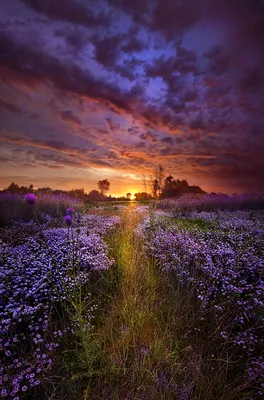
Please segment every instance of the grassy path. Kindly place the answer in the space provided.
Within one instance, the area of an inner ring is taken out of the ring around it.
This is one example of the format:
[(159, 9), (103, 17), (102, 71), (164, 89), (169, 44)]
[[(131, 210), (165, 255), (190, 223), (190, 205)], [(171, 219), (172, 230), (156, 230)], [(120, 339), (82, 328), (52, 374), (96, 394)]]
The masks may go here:
[(57, 400), (211, 400), (248, 400), (247, 395), (241, 394), (246, 384), (238, 377), (237, 381), (230, 376), (230, 354), (222, 346), (218, 356), (212, 359), (211, 354), (216, 352), (214, 342), (199, 329), (191, 338), (187, 333), (199, 322), (199, 314), (190, 294), (187, 290), (178, 289), (176, 278), (160, 269), (146, 252), (141, 239), (135, 235), (135, 229), (143, 217), (132, 208), (123, 214), (123, 224), (121, 229), (113, 233), (108, 239), (110, 254), (116, 262), (114, 267), (108, 270), (97, 286), (92, 286), (98, 301), (98, 310), (93, 329), (86, 332), (81, 329), (77, 342), (71, 347), (66, 347), (66, 359), (59, 373), (63, 378), (61, 395), (51, 398)]
[[(153, 399), (166, 400), (180, 398), (187, 399), (193, 386), (195, 371), (190, 367), (193, 356), (191, 347), (184, 347), (184, 343), (178, 339), (177, 331), (182, 328), (180, 318), (180, 307), (175, 289), (171, 289), (168, 282), (146, 255), (141, 242), (134, 234), (134, 230), (141, 217), (131, 209), (124, 216), (124, 227), (118, 236), (111, 245), (113, 254), (116, 260), (120, 275), (118, 291), (107, 316), (100, 328), (95, 332), (96, 340), (100, 345), (102, 351), (98, 375), (86, 390), (86, 399), (134, 400)], [(180, 381), (180, 386), (177, 385), (176, 381)], [(186, 366), (188, 361), (188, 372)]]

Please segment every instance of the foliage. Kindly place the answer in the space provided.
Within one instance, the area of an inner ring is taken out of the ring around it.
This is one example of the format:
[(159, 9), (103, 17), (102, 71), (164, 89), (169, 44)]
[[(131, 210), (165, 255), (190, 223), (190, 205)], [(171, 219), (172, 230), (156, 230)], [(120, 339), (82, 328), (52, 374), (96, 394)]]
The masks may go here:
[(97, 184), (101, 195), (105, 194), (105, 192), (107, 192), (109, 190), (110, 186), (110, 181), (109, 183), (108, 179), (103, 179), (105, 180), (99, 180)]
[(202, 195), (196, 194), (188, 194), (176, 199), (164, 199), (159, 201), (155, 204), (156, 208), (167, 209), (173, 212), (175, 216), (188, 215), (189, 212), (197, 211), (198, 212), (206, 211), (225, 210), (259, 209), (264, 208), (264, 196), (260, 194), (235, 194), (230, 196), (226, 194), (213, 194), (206, 194)]
[(209, 220), (207, 227), (193, 224), (189, 224), (189, 229), (183, 228), (182, 220), (178, 225), (177, 220), (168, 220), (163, 217), (146, 218), (137, 231), (139, 236), (148, 239), (145, 243), (147, 251), (159, 262), (162, 269), (176, 278), (179, 286), (183, 292), (188, 292), (195, 301), (194, 310), (197, 318), (189, 332), (190, 335), (195, 331), (203, 332), (206, 337), (210, 337), (211, 343), (215, 343), (215, 351), (227, 354), (232, 354), (232, 363), (239, 365), (237, 373), (241, 374), (246, 373), (248, 384), (252, 387), (258, 387), (254, 398), (260, 398), (263, 394), (262, 389), (264, 382), (264, 365), (261, 357), (264, 347), (264, 281), (263, 277), (264, 259), (264, 215), (260, 212), (241, 211), (231, 212), (226, 211), (214, 213), (191, 213), (188, 220)]
[(151, 198), (151, 195), (147, 194), (149, 193), (143, 192), (137, 192), (139, 193), (135, 193), (134, 196), (137, 201), (148, 200), (152, 199)]
[(152, 194), (154, 199), (157, 199), (159, 194), (159, 189), (160, 187), (157, 179), (154, 179), (152, 185)]
[(0, 226), (12, 225), (13, 221), (23, 221), (25, 222), (35, 218), (37, 212), (38, 218), (43, 223), (47, 215), (50, 217), (63, 219), (67, 208), (72, 207), (78, 211), (82, 211), (84, 208), (83, 203), (79, 200), (68, 195), (62, 194), (57, 195), (51, 194), (36, 195), (36, 204), (32, 205), (28, 204), (22, 195), (7, 193), (0, 193)]
[(107, 200), (106, 196), (98, 191), (99, 190), (94, 190), (90, 191), (87, 197), (90, 200), (96, 202), (104, 201)]
[[(74, 212), (73, 208), (68, 208), (67, 212), (72, 221), (71, 227), (65, 228), (45, 229), (45, 225), (41, 226), (36, 223), (20, 223), (23, 231), (28, 229), (28, 235), (22, 236), (19, 244), (15, 244), (12, 240), (0, 241), (0, 274), (1, 278), (0, 289), (0, 356), (1, 360), (0, 375), (0, 387), (1, 397), (16, 400), (29, 393), (36, 399), (36, 388), (49, 374), (62, 340), (72, 339), (79, 336), (84, 347), (88, 358), (89, 348), (89, 332), (95, 308), (94, 299), (92, 295), (91, 283), (99, 279), (103, 272), (111, 267), (113, 262), (108, 255), (108, 248), (102, 236), (112, 231), (121, 220), (117, 217), (104, 218), (94, 215), (81, 218)], [(9, 230), (13, 235), (12, 228), (6, 228), (6, 239), (10, 238)]]
[(164, 184), (161, 191), (160, 196), (161, 199), (164, 198), (179, 197), (183, 195), (188, 193), (199, 194), (203, 194), (205, 193), (200, 187), (196, 186), (190, 186), (186, 180), (178, 180), (180, 179), (175, 180), (172, 175), (170, 175), (164, 180)]

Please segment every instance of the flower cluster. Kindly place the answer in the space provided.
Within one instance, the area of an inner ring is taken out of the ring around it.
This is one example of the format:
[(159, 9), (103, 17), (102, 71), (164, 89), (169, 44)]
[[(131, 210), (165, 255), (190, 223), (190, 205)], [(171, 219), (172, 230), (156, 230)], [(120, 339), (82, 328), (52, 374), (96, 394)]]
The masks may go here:
[(225, 210), (258, 209), (264, 209), (264, 198), (263, 194), (237, 194), (230, 196), (226, 194), (219, 194), (187, 194), (178, 198), (174, 198), (161, 200), (154, 204), (156, 208), (167, 209), (173, 210), (175, 214), (179, 215), (183, 213), (189, 212), (194, 210), (199, 211), (211, 211), (221, 209)]
[(94, 233), (99, 235), (102, 236), (109, 233), (114, 230), (119, 226), (121, 225), (121, 218), (118, 216), (111, 216), (107, 217), (100, 215), (86, 214), (81, 218), (80, 225), (86, 228), (88, 233)]
[(136, 212), (139, 213), (144, 213), (149, 211), (149, 206), (147, 205), (140, 205), (142, 206), (137, 206), (135, 209)]
[[(77, 229), (72, 227), (70, 231), (66, 228), (46, 229), (36, 232), (36, 225), (32, 223), (33, 235), (28, 235), (26, 241), (16, 245), (0, 241), (0, 357), (1, 361), (0, 372), (0, 392), (2, 397), (9, 399), (17, 399), (24, 393), (39, 385), (43, 376), (53, 363), (54, 353), (62, 335), (72, 330), (72, 325), (63, 326), (60, 330), (56, 324), (57, 315), (70, 305), (76, 290), (87, 285), (95, 271), (99, 272), (108, 269), (113, 264), (113, 260), (109, 259), (107, 246), (103, 240), (102, 235), (112, 230), (120, 220), (114, 217), (106, 218), (95, 216), (91, 217), (87, 216), (87, 224)], [(87, 315), (88, 325), (93, 315), (93, 305)], [(90, 296), (86, 288), (85, 297)]]
[[(66, 208), (81, 211), (84, 207), (83, 203), (79, 200), (71, 197), (65, 194), (56, 195), (54, 194), (45, 194), (37, 193), (36, 196), (30, 192), (24, 196), (10, 193), (0, 193), (0, 226), (8, 226), (12, 225), (13, 221), (28, 221), (33, 218), (33, 211), (37, 212), (39, 220), (42, 224), (41, 214), (48, 215), (55, 218), (64, 217)], [(32, 210), (28, 209), (30, 204)]]
[[(146, 218), (137, 230), (137, 234), (146, 239), (146, 245), (163, 269), (177, 276), (178, 283), (186, 290), (193, 293), (199, 305), (200, 310), (206, 325), (206, 317), (209, 316), (212, 324), (212, 314), (215, 322), (214, 329), (220, 339), (232, 345), (239, 355), (241, 363), (245, 361), (250, 372), (250, 377), (263, 382), (264, 377), (263, 368), (256, 368), (264, 364), (256, 361), (264, 344), (264, 213), (260, 211), (240, 211), (234, 212), (223, 211), (219, 212), (201, 213), (196, 212), (190, 213), (191, 222), (196, 218), (197, 224), (189, 225), (189, 229), (182, 227), (181, 220), (172, 220), (159, 216)], [(199, 223), (202, 219), (210, 222), (206, 229), (201, 229)], [(255, 368), (249, 366), (254, 364)]]
[(34, 205), (36, 201), (36, 196), (33, 194), (30, 193), (26, 194), (24, 198), (25, 198), (25, 200), (29, 203), (27, 204)]
[(72, 224), (72, 219), (71, 215), (66, 215), (64, 221), (65, 219), (65, 223), (69, 226), (73, 225)]
[(75, 212), (75, 211), (72, 207), (68, 207), (70, 208), (67, 208), (66, 212), (68, 213), (66, 214), (72, 216)]

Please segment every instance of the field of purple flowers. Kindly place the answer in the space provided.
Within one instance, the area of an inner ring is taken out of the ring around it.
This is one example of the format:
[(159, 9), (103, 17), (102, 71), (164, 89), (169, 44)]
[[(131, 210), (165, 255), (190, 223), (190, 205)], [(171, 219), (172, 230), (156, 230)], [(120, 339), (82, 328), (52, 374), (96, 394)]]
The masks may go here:
[[(107, 245), (104, 240), (104, 236), (114, 230), (120, 223), (120, 217), (104, 217), (97, 215), (82, 215), (70, 207), (64, 209), (64, 222), (55, 217), (55, 213), (49, 214), (49, 210), (56, 208), (62, 211), (64, 205), (69, 205), (69, 199), (46, 199), (46, 208), (42, 198), (40, 205), (34, 195), (29, 194), (23, 199), (14, 198), (2, 199), (2, 210), (22, 204), (21, 219), (10, 226), (2, 228), (0, 234), (0, 386), (1, 397), (10, 400), (22, 399), (29, 394), (34, 398), (35, 387), (39, 386), (53, 364), (60, 344), (64, 337), (75, 334), (79, 328), (78, 324), (82, 323), (82, 329), (90, 329), (96, 305), (89, 290), (89, 281), (98, 279), (103, 272), (112, 266), (113, 260), (109, 258)], [(84, 309), (85, 315), (79, 315), (78, 304), (87, 305)], [(28, 213), (34, 218), (30, 222), (23, 221), (23, 217)], [(40, 224), (38, 214), (39, 210), (46, 214)]]
[(233, 210), (264, 209), (264, 194), (246, 194), (236, 194), (232, 195), (222, 194), (190, 194), (184, 195), (178, 198), (171, 198), (158, 201), (155, 203), (155, 207), (159, 209), (164, 209), (169, 210), (174, 213), (175, 216), (181, 216), (193, 211), (200, 211)]
[[(227, 357), (226, 366), (229, 370), (234, 365), (244, 384), (254, 389), (254, 399), (263, 398), (264, 390), (264, 358), (263, 354), (264, 346), (264, 211), (223, 211), (217, 210), (208, 212), (191, 211), (183, 218), (173, 218), (172, 213), (165, 217), (154, 213), (147, 217), (137, 229), (137, 234), (144, 240), (147, 250), (158, 263), (163, 272), (175, 278), (178, 286), (194, 306), (193, 317), (190, 321), (188, 335), (193, 335), (202, 340), (208, 337), (208, 346), (212, 352), (209, 356), (213, 361), (218, 358)], [(230, 377), (234, 375), (229, 371)]]
[[(163, 200), (150, 206), (122, 207), (118, 210), (104, 209), (85, 210), (84, 205), (69, 197), (46, 196), (37, 198), (31, 193), (23, 197), (4, 194), (0, 201), (0, 396), (9, 400), (54, 399), (134, 399), (137, 394), (149, 400), (158, 398), (188, 400), (192, 399), (255, 400), (263, 398), (264, 386), (264, 223), (263, 197), (212, 195), (186, 197), (176, 200)], [(119, 210), (120, 217), (112, 214)]]
[[(48, 219), (54, 218), (63, 220), (65, 213), (65, 209), (72, 208), (76, 211), (83, 211), (83, 205), (80, 200), (64, 194), (56, 195), (42, 194), (37, 196), (37, 200), (34, 204), (34, 212), (37, 212), (38, 219), (41, 223)], [(26, 201), (22, 195), (7, 193), (0, 193), (0, 227), (7, 226), (12, 226), (14, 222), (18, 221), (28, 222), (32, 220), (33, 214), (31, 205)]]

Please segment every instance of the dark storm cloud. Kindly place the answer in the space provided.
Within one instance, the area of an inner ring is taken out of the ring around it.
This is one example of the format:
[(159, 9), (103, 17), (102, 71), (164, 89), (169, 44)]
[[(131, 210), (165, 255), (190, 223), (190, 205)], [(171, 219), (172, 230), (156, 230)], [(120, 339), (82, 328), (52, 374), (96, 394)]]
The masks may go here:
[(220, 45), (216, 45), (214, 46), (208, 51), (204, 53), (203, 57), (207, 58), (211, 60), (212, 59), (214, 59), (219, 56), (222, 52), (223, 51), (221, 46)]
[(140, 135), (141, 139), (153, 142), (154, 144), (157, 140), (157, 135), (153, 134), (155, 133), (150, 132), (146, 131), (148, 132), (144, 132)]
[(17, 105), (6, 101), (4, 100), (0, 100), (0, 114), (2, 113), (3, 117), (6, 112), (7, 111), (15, 114), (18, 116), (22, 117), (23, 115), (25, 116), (29, 116), (30, 119), (35, 120), (39, 118), (39, 114), (25, 111), (24, 109)]
[(213, 75), (219, 76), (228, 72), (229, 68), (231, 68), (231, 58), (229, 54), (221, 53), (220, 53), (212, 59), (211, 60), (209, 67), (208, 72), (209, 73)]
[(88, 8), (87, 3), (82, 2), (73, 0), (63, 0), (63, 2), (59, 0), (20, 0), (24, 3), (38, 12), (46, 15), (47, 17), (62, 20), (76, 24), (83, 25), (87, 27), (96, 27), (99, 25), (105, 26), (109, 24), (109, 19), (105, 13), (101, 12), (96, 17), (90, 8)]
[(65, 28), (56, 29), (54, 32), (55, 37), (61, 38), (65, 40), (66, 43), (69, 47), (69, 49), (72, 49), (76, 56), (82, 51), (87, 43), (88, 37), (80, 28), (75, 26), (73, 30), (69, 30), (68, 26), (67, 29)]
[(10, 103), (3, 100), (0, 100), (0, 112), (4, 110), (7, 110), (12, 112), (13, 113), (18, 114), (22, 114), (23, 112), (23, 110), (19, 107), (16, 105)]
[(122, 50), (127, 53), (139, 52), (143, 50), (146, 46), (144, 42), (136, 37), (130, 37), (126, 44), (121, 47)]
[(74, 114), (71, 110), (69, 110), (61, 112), (61, 116), (62, 120), (68, 122), (72, 122), (78, 125), (82, 124), (81, 123), (80, 119), (75, 115)]
[(17, 144), (21, 144), (21, 145), (51, 150), (57, 152), (62, 152), (68, 154), (72, 154), (76, 156), (80, 156), (84, 155), (87, 151), (86, 149), (75, 147), (69, 146), (63, 142), (62, 141), (52, 140), (43, 141), (31, 138), (30, 137), (24, 138), (19, 137), (19, 132), (16, 137), (12, 133), (8, 132), (7, 131), (8, 135), (5, 135), (5, 131), (0, 137), (0, 140), (6, 142)]
[(177, 51), (173, 57), (167, 58), (163, 55), (156, 60), (154, 64), (147, 64), (145, 67), (146, 74), (150, 77), (155, 77), (159, 76), (163, 78), (166, 82), (170, 82), (171, 78), (174, 73), (178, 73), (185, 74), (189, 72), (196, 72), (197, 68), (196, 59), (196, 55), (193, 51), (189, 51), (182, 47), (178, 47), (180, 50), (180, 55)]
[(121, 75), (121, 76), (130, 80), (131, 81), (133, 81), (135, 78), (135, 73), (130, 69), (132, 68), (127, 68), (127, 66), (123, 65), (116, 65), (115, 70), (116, 73)]
[(168, 137), (165, 137), (161, 139), (162, 141), (162, 142), (170, 144), (173, 144), (173, 138), (170, 136), (166, 136)]
[(261, 70), (254, 68), (252, 69), (247, 69), (242, 76), (239, 81), (239, 87), (241, 92), (244, 93), (251, 92), (255, 92), (263, 88), (264, 84), (264, 75), (263, 71), (259, 71)]
[(195, 102), (198, 98), (199, 95), (197, 91), (193, 90), (188, 90), (184, 92), (183, 92), (180, 97), (180, 100), (183, 102)]
[(99, 40), (97, 36), (93, 39), (93, 43), (95, 47), (95, 57), (98, 62), (106, 66), (114, 66), (115, 62), (116, 62), (120, 52), (120, 44), (122, 40), (122, 35), (120, 34), (121, 35), (110, 36), (106, 36), (100, 39)]
[(117, 160), (119, 159), (119, 155), (115, 152), (111, 150), (110, 150), (106, 152), (105, 155), (106, 159), (111, 160)]
[(189, 125), (191, 130), (195, 130), (193, 131), (200, 130), (205, 130), (207, 126), (202, 115), (198, 115), (196, 119), (192, 120)]
[[(122, 94), (118, 87), (106, 82), (103, 85), (90, 74), (88, 70), (83, 70), (76, 66), (63, 63), (59, 59), (41, 52), (39, 49), (31, 49), (25, 45), (14, 42), (12, 38), (8, 35), (0, 33), (1, 65), (8, 68), (12, 71), (20, 74), (19, 79), (30, 82), (37, 81), (51, 82), (54, 86), (63, 91), (69, 91), (81, 95), (87, 96), (107, 102), (119, 108), (129, 111), (130, 107), (125, 94)], [(7, 75), (4, 79), (8, 79), (8, 71), (5, 71)], [(13, 77), (9, 79), (15, 79)]]
[[(131, 29), (126, 34), (122, 33), (122, 34), (107, 35), (103, 36), (94, 35), (91, 40), (94, 46), (95, 50), (95, 58), (98, 62), (107, 67), (115, 69), (116, 62), (122, 57), (122, 52), (129, 54), (140, 52), (146, 47), (146, 43), (135, 36), (135, 34), (131, 34)], [(130, 69), (134, 66), (130, 65)], [(134, 61), (133, 59), (128, 62)], [(135, 63), (135, 57), (134, 60)]]
[(121, 10), (132, 17), (135, 22), (139, 24), (147, 24), (149, 18), (148, 17), (153, 8), (153, 2), (149, 1), (136, 0), (130, 1), (132, 0), (107, 0), (107, 2), (110, 6), (114, 6), (117, 10)]
[(199, 17), (199, 8), (197, 7), (197, 3), (189, 0), (181, 1), (168, 1), (158, 0), (153, 15), (153, 20), (151, 26), (152, 29), (162, 31), (169, 40), (172, 36), (174, 37), (180, 34), (185, 30), (193, 26)]

